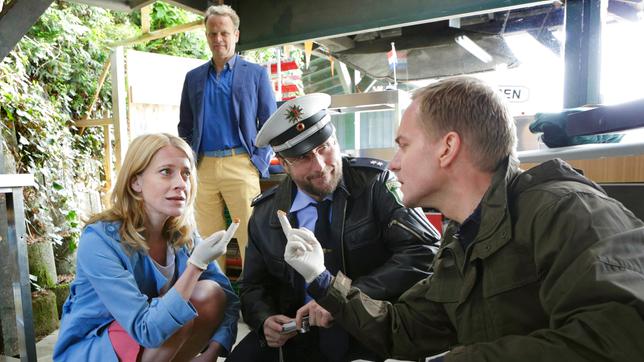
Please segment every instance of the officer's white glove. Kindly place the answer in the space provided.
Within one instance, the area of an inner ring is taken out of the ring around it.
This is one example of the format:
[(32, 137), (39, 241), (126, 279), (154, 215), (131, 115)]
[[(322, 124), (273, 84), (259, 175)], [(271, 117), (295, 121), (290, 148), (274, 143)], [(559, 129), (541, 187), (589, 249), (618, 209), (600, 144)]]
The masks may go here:
[(323, 250), (320, 244), (312, 232), (306, 229), (291, 229), (287, 236), (287, 242), (284, 255), (285, 261), (304, 277), (307, 283), (311, 283), (315, 278), (325, 271)]
[(197, 245), (194, 248), (188, 262), (200, 269), (203, 270), (207, 269), (208, 263), (225, 254), (227, 249), (227, 245), (230, 240), (229, 238), (224, 238), (225, 232), (223, 229), (214, 233)]

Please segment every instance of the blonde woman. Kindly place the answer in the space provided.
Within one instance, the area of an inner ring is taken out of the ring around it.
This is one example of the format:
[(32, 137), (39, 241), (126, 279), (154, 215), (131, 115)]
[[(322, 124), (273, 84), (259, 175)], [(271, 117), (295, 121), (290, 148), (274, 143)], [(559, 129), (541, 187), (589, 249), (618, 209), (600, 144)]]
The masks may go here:
[(167, 134), (151, 134), (138, 137), (130, 145), (111, 197), (112, 207), (90, 218), (81, 235), (78, 252), (77, 273), (64, 308), (58, 340), (54, 350), (54, 361), (181, 361), (192, 360), (215, 361), (218, 356), (226, 355), (236, 338), (239, 302), (228, 280), (213, 260), (225, 253), (226, 247), (222, 230), (203, 240), (196, 234), (193, 219), (193, 204), (196, 192), (195, 162), (191, 148), (180, 138)]

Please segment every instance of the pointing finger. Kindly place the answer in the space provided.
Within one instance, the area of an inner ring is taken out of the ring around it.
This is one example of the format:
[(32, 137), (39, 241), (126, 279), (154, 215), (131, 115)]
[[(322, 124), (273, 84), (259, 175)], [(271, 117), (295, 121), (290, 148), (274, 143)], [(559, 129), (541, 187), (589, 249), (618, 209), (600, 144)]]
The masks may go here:
[(284, 234), (288, 237), (292, 229), (286, 213), (282, 210), (278, 210), (277, 212), (278, 218), (282, 227)]

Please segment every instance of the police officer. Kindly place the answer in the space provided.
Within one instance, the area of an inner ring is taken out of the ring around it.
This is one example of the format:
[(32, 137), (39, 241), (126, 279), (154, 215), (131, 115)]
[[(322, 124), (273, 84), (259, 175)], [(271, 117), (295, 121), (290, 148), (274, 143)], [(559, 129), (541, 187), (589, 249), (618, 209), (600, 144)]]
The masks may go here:
[[(249, 240), (240, 287), (243, 317), (252, 330), (238, 345), (229, 357), (228, 361), (345, 361), (359, 358), (377, 360), (374, 354), (349, 336), (333, 319), (329, 313), (306, 294), (305, 289), (308, 283), (283, 260), (286, 241), (276, 214), (279, 209), (286, 212), (293, 227), (305, 229), (322, 242), (325, 268), (334, 272), (340, 271), (352, 277), (356, 285), (373, 298), (394, 301), (407, 289), (428, 275), (439, 234), (427, 221), (421, 210), (402, 207), (398, 180), (386, 168), (386, 163), (380, 160), (342, 156), (328, 109), (331, 100), (328, 95), (319, 93), (304, 96), (285, 102), (268, 120), (258, 134), (256, 142), (257, 146), (271, 145), (288, 177), (276, 187), (267, 191), (253, 201), (254, 210), (249, 223)], [(306, 333), (282, 331), (284, 325), (297, 316), (309, 316), (311, 330)]]

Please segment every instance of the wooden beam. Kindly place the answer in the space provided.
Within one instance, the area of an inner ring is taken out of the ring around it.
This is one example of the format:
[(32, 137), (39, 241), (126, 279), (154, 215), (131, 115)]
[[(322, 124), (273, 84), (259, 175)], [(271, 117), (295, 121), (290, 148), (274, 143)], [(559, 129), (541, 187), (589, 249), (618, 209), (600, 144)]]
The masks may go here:
[(152, 3), (151, 5), (144, 6), (141, 10), (141, 31), (145, 34), (150, 32), (151, 14), (153, 7)]
[[(565, 160), (574, 167), (583, 171), (585, 176), (598, 183), (640, 183), (644, 182), (644, 155), (627, 155), (629, 156), (607, 157), (597, 158), (582, 160)], [(521, 168), (526, 170), (538, 165), (540, 163), (521, 163)]]
[(197, 29), (203, 29), (203, 20), (197, 20), (192, 22), (180, 25), (173, 27), (150, 32), (137, 37), (123, 40), (110, 44), (109, 47), (113, 48), (118, 46), (133, 45), (139, 43), (146, 42), (157, 39), (163, 38), (167, 36), (179, 33), (190, 31)]
[(75, 125), (80, 128), (102, 126), (113, 125), (114, 123), (112, 118), (103, 118), (101, 119), (84, 119), (75, 121)]
[(96, 103), (105, 80), (109, 71), (111, 63), (111, 59), (108, 58), (103, 67), (98, 83), (96, 90), (94, 94), (91, 102), (83, 119), (84, 120), (88, 119)]

